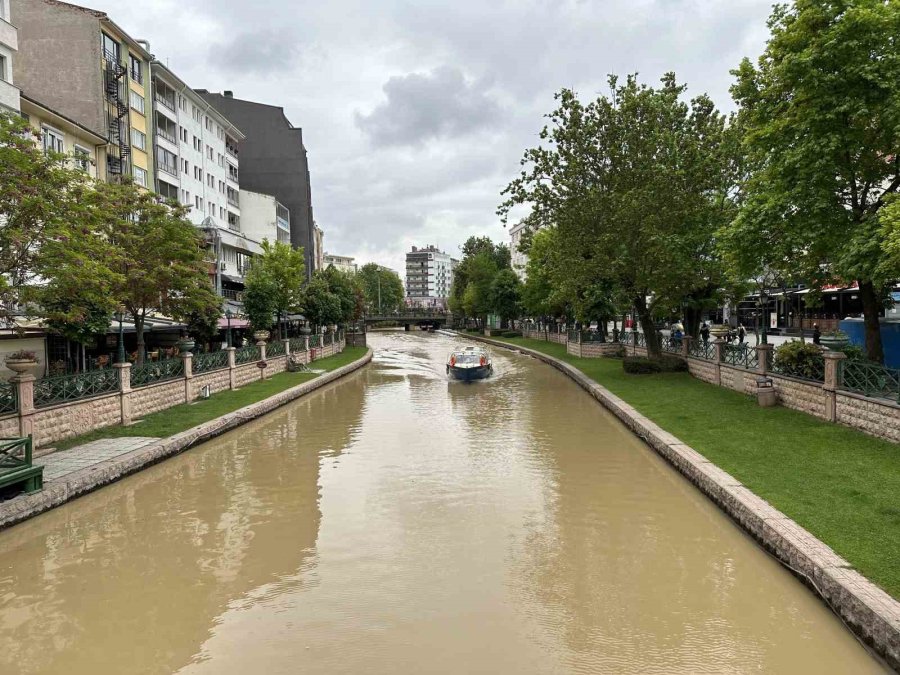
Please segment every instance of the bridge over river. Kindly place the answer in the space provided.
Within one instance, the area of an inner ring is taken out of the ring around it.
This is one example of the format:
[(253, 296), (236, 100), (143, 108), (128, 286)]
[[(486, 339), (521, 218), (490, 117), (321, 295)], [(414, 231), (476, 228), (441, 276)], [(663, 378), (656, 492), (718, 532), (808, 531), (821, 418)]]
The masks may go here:
[(395, 331), (370, 334), (375, 360), (369, 367), (253, 422), (0, 534), (0, 673), (286, 674), (291, 673), (871, 673), (884, 671), (828, 608), (664, 461), (564, 375), (535, 359), (495, 349), (495, 377), (473, 384), (448, 382), (443, 368), (448, 352), (465, 341), (441, 334)]
[(390, 313), (379, 313), (363, 318), (367, 327), (379, 323), (391, 323), (401, 325), (408, 331), (414, 326), (440, 328), (449, 325), (452, 318), (450, 312), (419, 310), (406, 310)]

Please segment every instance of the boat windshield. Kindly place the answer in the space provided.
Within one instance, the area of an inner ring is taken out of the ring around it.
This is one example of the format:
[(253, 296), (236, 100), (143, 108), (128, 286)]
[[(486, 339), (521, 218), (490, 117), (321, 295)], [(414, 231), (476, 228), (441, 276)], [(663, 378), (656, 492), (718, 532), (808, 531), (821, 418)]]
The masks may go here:
[(476, 364), (480, 363), (481, 354), (473, 353), (463, 353), (454, 355), (456, 364)]

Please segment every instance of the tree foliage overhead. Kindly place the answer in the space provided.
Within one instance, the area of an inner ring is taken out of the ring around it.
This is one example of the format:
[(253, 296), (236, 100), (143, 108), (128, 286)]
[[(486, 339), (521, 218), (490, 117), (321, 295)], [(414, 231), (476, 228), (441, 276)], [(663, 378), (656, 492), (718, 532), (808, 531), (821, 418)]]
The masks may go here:
[[(253, 258), (245, 280), (244, 305), (252, 325), (258, 330), (266, 330), (273, 324), (273, 314), (276, 318), (300, 309), (302, 294), (302, 286), (306, 279), (303, 249), (280, 242), (271, 243), (266, 239), (262, 243), (263, 253)], [(280, 331), (281, 327), (280, 321), (278, 325)]]
[(323, 270), (317, 270), (304, 290), (302, 301), (305, 316), (313, 323), (320, 326), (334, 324), (346, 324), (361, 317), (365, 310), (364, 293), (356, 275), (338, 270), (332, 265)]
[(523, 173), (503, 191), (507, 198), (499, 210), (504, 218), (515, 205), (526, 204), (532, 208), (531, 222), (557, 228), (553, 243), (558, 260), (567, 261), (564, 275), (556, 279), (570, 285), (567, 299), (583, 313), (613, 310), (619, 295), (635, 308), (641, 320), (651, 353), (659, 351), (653, 317), (680, 305), (685, 296), (716, 283), (724, 274), (715, 249), (714, 232), (729, 220), (733, 209), (734, 142), (729, 142), (730, 127), (705, 94), (685, 103), (686, 88), (676, 82), (674, 74), (666, 74), (659, 89), (640, 84), (634, 75), (622, 83), (613, 75), (609, 80), (611, 93), (584, 105), (570, 89), (557, 94), (558, 106), (540, 137), (549, 144), (525, 151)]
[(793, 4), (776, 6), (769, 20), (771, 37), (756, 66), (746, 58), (733, 73), (737, 77), (731, 92), (738, 103), (751, 176), (745, 185), (743, 206), (734, 224), (722, 234), (731, 260), (747, 277), (761, 269), (771, 269), (786, 277), (800, 277), (812, 284), (858, 281), (864, 309), (869, 357), (881, 361), (882, 351), (878, 322), (887, 277), (897, 272), (885, 264), (888, 253), (880, 213), (900, 183), (900, 3), (877, 0), (797, 0)]

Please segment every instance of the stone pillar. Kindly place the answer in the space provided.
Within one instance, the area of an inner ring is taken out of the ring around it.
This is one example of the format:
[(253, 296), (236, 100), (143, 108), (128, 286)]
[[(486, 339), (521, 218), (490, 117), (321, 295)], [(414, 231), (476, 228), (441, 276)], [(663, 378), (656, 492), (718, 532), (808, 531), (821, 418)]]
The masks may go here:
[(714, 361), (715, 365), (714, 382), (717, 386), (721, 386), (721, 366), (723, 359), (725, 346), (726, 342), (722, 339), (716, 339), (714, 342)]
[(191, 402), (193, 398), (192, 393), (192, 381), (193, 377), (192, 368), (192, 359), (193, 355), (190, 351), (186, 351), (180, 354), (183, 361), (184, 383), (184, 402), (187, 403)]
[(757, 352), (758, 362), (757, 370), (761, 375), (765, 375), (771, 372), (773, 358), (774, 346), (770, 344), (760, 344), (755, 347)]
[(825, 397), (825, 415), (828, 420), (832, 422), (837, 422), (836, 395), (836, 391), (841, 385), (840, 377), (841, 363), (846, 357), (845, 353), (840, 352), (826, 351), (822, 354), (825, 360), (825, 368), (823, 389), (823, 393)]
[(259, 340), (256, 344), (260, 349), (260, 356), (259, 361), (266, 361), (266, 342), (263, 340)]
[(118, 370), (120, 401), (120, 416), (122, 425), (125, 426), (132, 424), (131, 403), (131, 391), (130, 376), (132, 365), (129, 361), (124, 363), (117, 363), (112, 366)]
[(226, 348), (229, 373), (229, 389), (232, 390), (236, 389), (235, 382), (235, 355), (236, 347), (229, 347)]
[(287, 338), (283, 339), (285, 357), (289, 362), (291, 352), (290, 347), (290, 339)]
[(32, 436), (34, 431), (33, 418), (35, 412), (34, 403), (34, 388), (35, 376), (29, 373), (20, 373), (9, 380), (16, 387), (19, 410), (19, 433), (20, 437)]
[(690, 355), (690, 348), (691, 342), (693, 338), (689, 335), (685, 335), (682, 339), (682, 356), (686, 361)]

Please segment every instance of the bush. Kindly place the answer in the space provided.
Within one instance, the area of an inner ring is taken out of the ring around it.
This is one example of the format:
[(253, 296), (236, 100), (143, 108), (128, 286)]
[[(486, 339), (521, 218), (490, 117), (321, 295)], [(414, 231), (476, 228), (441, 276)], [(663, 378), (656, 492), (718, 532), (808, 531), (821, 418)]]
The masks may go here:
[(824, 372), (824, 358), (821, 348), (815, 344), (793, 341), (782, 344), (775, 349), (773, 368), (778, 372), (792, 376), (813, 379), (821, 379)]
[(504, 331), (502, 334), (503, 337), (512, 338), (517, 338), (522, 337), (522, 331), (510, 330), (508, 331)]
[(656, 359), (650, 359), (646, 357), (638, 356), (626, 356), (623, 360), (623, 368), (626, 373), (633, 374), (651, 374), (665, 372), (684, 372), (688, 370), (687, 362), (680, 358), (668, 355), (663, 355)]
[(864, 350), (860, 346), (854, 345), (847, 345), (841, 350), (846, 356), (848, 361), (862, 361), (867, 360)]

